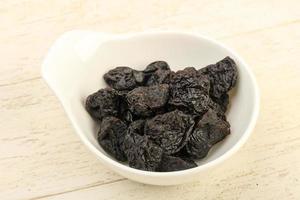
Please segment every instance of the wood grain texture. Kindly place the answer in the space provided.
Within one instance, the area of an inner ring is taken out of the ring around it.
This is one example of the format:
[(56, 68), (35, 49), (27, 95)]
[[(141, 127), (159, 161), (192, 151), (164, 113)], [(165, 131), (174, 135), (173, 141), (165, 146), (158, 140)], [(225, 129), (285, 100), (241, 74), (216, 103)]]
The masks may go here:
[[(230, 0), (226, 1), (208, 0), (199, 1), (193, 0), (142, 1), (138, 0), (103, 0), (97, 1), (69, 0), (65, 1), (57, 0), (48, 1), (28, 0), (2, 0), (0, 6), (0, 128), (0, 199), (156, 199), (300, 199), (300, 78), (300, 67), (298, 63), (300, 56), (300, 2), (296, 0)], [(233, 48), (242, 55), (254, 71), (261, 90), (261, 112), (256, 128), (246, 145), (228, 161), (213, 170), (204, 177), (200, 177), (198, 182), (172, 187), (155, 187), (132, 182), (103, 167), (83, 145), (75, 134), (57, 99), (42, 80), (40, 74), (40, 66), (47, 51), (56, 38), (64, 32), (73, 29), (88, 29), (118, 33), (155, 29), (192, 31), (213, 37)]]

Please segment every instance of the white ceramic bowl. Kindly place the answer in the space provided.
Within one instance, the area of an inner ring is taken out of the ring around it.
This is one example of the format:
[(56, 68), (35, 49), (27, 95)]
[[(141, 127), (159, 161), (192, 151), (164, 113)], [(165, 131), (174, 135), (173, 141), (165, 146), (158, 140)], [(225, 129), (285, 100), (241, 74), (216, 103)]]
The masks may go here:
[[(195, 34), (179, 32), (154, 32), (119, 35), (113, 35), (88, 31), (72, 31), (64, 34), (54, 44), (46, 57), (42, 67), (42, 75), (61, 102), (77, 133), (83, 142), (99, 159), (105, 165), (112, 170), (130, 179), (144, 183), (158, 185), (168, 185), (179, 184), (201, 178), (201, 174), (208, 173), (210, 168), (220, 163), (236, 152), (247, 139), (254, 127), (258, 116), (259, 106), (259, 99), (258, 88), (254, 76), (242, 58), (235, 53), (214, 40)], [(231, 134), (224, 140), (212, 148), (207, 157), (198, 162), (198, 167), (186, 170), (173, 172), (150, 172), (134, 169), (116, 161), (103, 150), (97, 142), (96, 135), (98, 127), (85, 110), (84, 105), (85, 98), (90, 94), (105, 86), (102, 75), (114, 66), (125, 65), (138, 69), (142, 69), (151, 62), (157, 60), (166, 60), (174, 71), (189, 66), (200, 68), (220, 60), (226, 56), (231, 56), (237, 64), (239, 74), (238, 83), (231, 96), (231, 105), (227, 113), (227, 118), (231, 125)]]

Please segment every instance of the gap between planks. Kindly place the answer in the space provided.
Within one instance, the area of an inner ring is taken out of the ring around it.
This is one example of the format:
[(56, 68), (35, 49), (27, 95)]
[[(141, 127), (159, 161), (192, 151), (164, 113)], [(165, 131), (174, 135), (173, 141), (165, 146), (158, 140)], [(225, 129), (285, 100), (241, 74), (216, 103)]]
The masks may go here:
[(16, 82), (8, 83), (0, 84), (0, 87), (5, 87), (9, 86), (23, 84), (21, 83), (28, 82), (38, 80), (42, 78), (41, 76), (37, 76), (35, 77), (31, 77), (33, 78), (26, 79)]
[(69, 190), (62, 192), (55, 193), (44, 195), (39, 196), (27, 199), (25, 200), (37, 200), (50, 197), (55, 196), (61, 195), (66, 193), (70, 193), (73, 192), (87, 189), (100, 186), (105, 185), (111, 184), (127, 180), (126, 178), (121, 178), (123, 179), (119, 179), (103, 183), (98, 184), (94, 184), (78, 188), (77, 188), (70, 190)]

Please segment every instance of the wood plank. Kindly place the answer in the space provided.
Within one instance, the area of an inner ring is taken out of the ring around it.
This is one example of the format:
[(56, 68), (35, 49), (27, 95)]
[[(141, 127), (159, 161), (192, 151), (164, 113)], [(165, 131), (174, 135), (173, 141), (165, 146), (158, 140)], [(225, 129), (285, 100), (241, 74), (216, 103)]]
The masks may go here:
[(36, 196), (64, 191), (73, 190), (79, 188), (102, 184), (113, 181), (124, 179), (108, 169), (104, 168), (99, 162), (94, 155), (90, 153), (75, 134), (62, 108), (56, 98), (41, 79), (0, 88), (0, 105), (1, 109), (0, 122), (0, 126), (4, 134), (0, 134), (0, 170), (1, 174), (0, 189), (0, 199), (30, 198)]
[(0, 85), (13, 84), (34, 78), (40, 77), (40, 65), (48, 49), (58, 36), (66, 31), (74, 29), (90, 29), (118, 33), (133, 31), (139, 31), (147, 29), (178, 29), (197, 32), (217, 38), (241, 34), (266, 28), (276, 26), (280, 26), (300, 20), (300, 14), (297, 0), (289, 0), (289, 3), (280, 0), (262, 1), (257, 1), (245, 0), (241, 1), (231, 0), (224, 2), (207, 0), (199, 2), (192, 0), (184, 1), (180, 0), (172, 1), (147, 1), (131, 0), (130, 2), (124, 1), (113, 1), (105, 0), (97, 2), (85, 2), (81, 0), (65, 1), (63, 2), (56, 0), (50, 2), (21, 0), (19, 1), (3, 1), (0, 8), (0, 17), (3, 21), (0, 25), (0, 55), (2, 55), (0, 73)]

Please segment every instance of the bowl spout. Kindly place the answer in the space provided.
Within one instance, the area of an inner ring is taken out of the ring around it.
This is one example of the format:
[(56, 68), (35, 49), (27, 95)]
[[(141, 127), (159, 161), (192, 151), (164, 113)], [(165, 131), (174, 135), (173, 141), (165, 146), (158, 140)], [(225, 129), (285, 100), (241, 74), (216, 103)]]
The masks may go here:
[(60, 97), (72, 94), (72, 90), (75, 89), (76, 82), (80, 76), (84, 73), (85, 69), (82, 67), (85, 62), (87, 62), (90, 57), (92, 57), (104, 41), (107, 41), (110, 36), (106, 33), (102, 33), (89, 31), (78, 31), (74, 30), (66, 33), (59, 37), (54, 44), (50, 49), (42, 65), (42, 75), (45, 80), (52, 90)]

